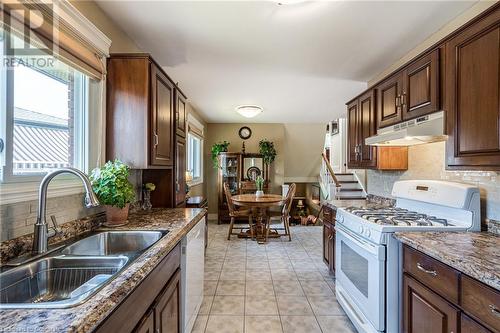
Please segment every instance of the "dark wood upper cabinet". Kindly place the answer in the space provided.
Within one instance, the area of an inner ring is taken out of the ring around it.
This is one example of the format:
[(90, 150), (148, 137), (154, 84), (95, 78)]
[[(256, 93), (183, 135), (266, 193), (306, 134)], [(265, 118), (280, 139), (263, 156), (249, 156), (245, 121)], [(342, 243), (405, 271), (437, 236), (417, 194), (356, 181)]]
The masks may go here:
[(176, 152), (175, 183), (176, 202), (176, 206), (182, 206), (185, 204), (186, 192), (186, 183), (185, 179), (186, 167), (186, 140), (177, 136), (176, 141)]
[(152, 91), (151, 120), (151, 140), (153, 143), (151, 153), (151, 165), (157, 165), (172, 166), (174, 161), (173, 143), (174, 141), (173, 129), (174, 123), (174, 85), (161, 70), (152, 65), (152, 83), (151, 81)]
[(453, 169), (481, 169), (500, 170), (500, 56), (500, 9), (498, 5), (492, 12), (475, 23), (469, 26), (446, 43), (445, 78), (445, 108), (447, 112), (447, 131), (448, 137), (446, 159), (447, 167)]
[(403, 89), (403, 77), (402, 72), (397, 73), (380, 84), (376, 86), (377, 96), (377, 128), (380, 128), (396, 124), (402, 121), (402, 116), (401, 97)]
[(404, 311), (403, 316), (403, 333), (443, 333), (458, 332), (460, 311), (442, 298), (409, 276), (404, 273), (403, 280), (403, 307)]
[(131, 167), (137, 169), (159, 168), (172, 167), (174, 160), (174, 84), (148, 54), (113, 54), (108, 60), (107, 69), (106, 156), (108, 160), (118, 158)]
[(407, 120), (433, 112), (438, 111), (440, 107), (439, 100), (440, 95), (439, 74), (439, 48), (411, 63), (403, 72), (403, 92), (401, 98), (403, 120)]
[(348, 167), (351, 168), (359, 164), (358, 159), (359, 158), (358, 153), (358, 126), (359, 122), (358, 119), (359, 115), (358, 108), (358, 100), (354, 100), (347, 105), (348, 123), (347, 128), (348, 126)]
[(365, 144), (365, 139), (376, 134), (375, 127), (375, 95), (373, 90), (372, 90), (359, 97), (359, 130), (358, 134), (359, 150), (359, 158), (361, 165), (368, 168), (372, 168), (376, 166), (376, 153), (377, 155), (376, 147), (370, 146)]
[(186, 127), (187, 115), (186, 98), (177, 88), (176, 90), (176, 134), (182, 137), (186, 137)]

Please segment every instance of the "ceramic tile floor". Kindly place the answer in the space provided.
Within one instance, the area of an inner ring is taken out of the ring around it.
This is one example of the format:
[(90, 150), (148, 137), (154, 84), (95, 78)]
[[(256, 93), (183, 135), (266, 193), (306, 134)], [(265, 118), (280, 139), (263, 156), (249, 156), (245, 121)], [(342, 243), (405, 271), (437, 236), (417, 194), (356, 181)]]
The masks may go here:
[(265, 245), (233, 236), (227, 241), (228, 225), (219, 225), (211, 221), (209, 225), (209, 239), (205, 262), (204, 300), (194, 327), (193, 332), (220, 333), (274, 333), (278, 332), (291, 333), (350, 333), (356, 331), (335, 299), (335, 282), (322, 260), (322, 227), (307, 227), (297, 226), (292, 228), (292, 242), (284, 238), (271, 240)]

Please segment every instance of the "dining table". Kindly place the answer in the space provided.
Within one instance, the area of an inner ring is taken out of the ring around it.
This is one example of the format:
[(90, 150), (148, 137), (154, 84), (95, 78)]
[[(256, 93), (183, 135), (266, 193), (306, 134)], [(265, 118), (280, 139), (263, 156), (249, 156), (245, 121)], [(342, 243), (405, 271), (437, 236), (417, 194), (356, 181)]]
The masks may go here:
[[(286, 198), (281, 195), (273, 194), (265, 194), (261, 195), (251, 194), (242, 194), (238, 195), (233, 195), (231, 199), (234, 205), (251, 210), (256, 223), (249, 227), (254, 229), (254, 234), (258, 243), (262, 244), (266, 242), (266, 223), (263, 222), (267, 220), (267, 211), (273, 207), (280, 207), (283, 205)], [(274, 238), (281, 236), (276, 232), (272, 232), (267, 236)], [(240, 234), (243, 237), (248, 237), (252, 234), (249, 230), (248, 232)]]

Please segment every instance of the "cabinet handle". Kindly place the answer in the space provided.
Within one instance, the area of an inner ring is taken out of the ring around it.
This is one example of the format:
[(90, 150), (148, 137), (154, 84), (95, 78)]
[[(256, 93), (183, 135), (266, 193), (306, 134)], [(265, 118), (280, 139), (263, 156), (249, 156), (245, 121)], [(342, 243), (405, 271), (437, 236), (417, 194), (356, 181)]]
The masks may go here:
[(395, 102), (396, 107), (399, 107), (400, 103), (400, 95), (398, 95), (397, 97), (396, 95)]
[(402, 105), (404, 105), (406, 104), (406, 92), (404, 92), (402, 96), (402, 103), (401, 101)]
[(437, 272), (434, 270), (428, 270), (423, 267), (420, 263), (417, 263), (417, 268), (425, 273), (429, 274), (433, 276), (437, 276)]
[(495, 305), (491, 304), (490, 303), (489, 307), (491, 311), (491, 313), (498, 317), (500, 317), (500, 311)]
[(157, 134), (155, 132), (154, 137), (154, 146), (158, 146), (159, 142), (159, 138)]

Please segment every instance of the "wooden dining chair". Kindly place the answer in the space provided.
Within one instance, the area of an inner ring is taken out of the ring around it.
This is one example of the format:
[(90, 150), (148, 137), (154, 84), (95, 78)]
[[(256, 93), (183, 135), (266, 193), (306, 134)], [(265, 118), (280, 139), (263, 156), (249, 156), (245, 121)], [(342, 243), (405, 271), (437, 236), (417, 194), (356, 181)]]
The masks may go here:
[(254, 237), (254, 233), (252, 225), (252, 211), (249, 209), (236, 209), (231, 198), (232, 196), (228, 183), (224, 183), (224, 191), (228, 207), (230, 219), (230, 223), (227, 240), (230, 240), (230, 235), (237, 235), (237, 233), (233, 233), (234, 223), (236, 218), (241, 217), (248, 217), (249, 228), (252, 240)]
[[(282, 207), (281, 212), (270, 212), (268, 218), (266, 232), (266, 242), (268, 237), (272, 224), (279, 224), (283, 223), (284, 232), (283, 236), (288, 236), (291, 242), (290, 222), (289, 224), (290, 217), (290, 213), (293, 201), (294, 196), (296, 191), (296, 184), (292, 183), (289, 187), (287, 194)], [(278, 222), (272, 222), (276, 220)]]

